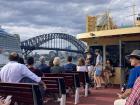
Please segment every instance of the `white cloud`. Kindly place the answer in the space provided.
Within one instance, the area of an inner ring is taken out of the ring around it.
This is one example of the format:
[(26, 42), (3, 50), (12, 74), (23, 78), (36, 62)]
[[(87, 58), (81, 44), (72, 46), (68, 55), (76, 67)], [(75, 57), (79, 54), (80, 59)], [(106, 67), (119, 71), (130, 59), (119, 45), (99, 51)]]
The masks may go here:
[[(128, 24), (133, 24), (132, 17), (125, 17), (132, 14), (132, 8), (123, 8), (132, 5), (132, 0), (114, 0), (110, 3), (111, 0), (20, 0), (22, 1), (16, 0), (0, 0), (0, 15), (1, 13), (0, 20), (0, 24), (7, 30), (12, 33), (16, 33), (21, 35), (21, 39), (27, 39), (27, 38), (46, 33), (62, 32), (65, 33), (75, 35), (79, 33), (85, 32), (86, 25), (86, 16), (89, 15), (96, 15), (102, 13), (106, 11), (108, 7), (111, 9), (110, 11), (114, 21), (115, 21), (117, 25)], [(136, 7), (136, 13), (140, 12), (140, 0), (135, 0), (137, 6)]]
[(32, 37), (36, 37), (35, 36), (47, 33), (69, 33), (70, 35), (74, 35), (74, 33), (78, 33), (77, 34), (81, 31), (80, 30), (67, 28), (63, 27), (52, 27), (48, 26), (42, 27), (31, 27), (19, 26), (21, 27), (17, 26), (4, 26), (3, 28), (7, 30), (9, 32), (15, 34), (15, 33), (18, 34), (20, 33), (21, 40), (24, 40)]

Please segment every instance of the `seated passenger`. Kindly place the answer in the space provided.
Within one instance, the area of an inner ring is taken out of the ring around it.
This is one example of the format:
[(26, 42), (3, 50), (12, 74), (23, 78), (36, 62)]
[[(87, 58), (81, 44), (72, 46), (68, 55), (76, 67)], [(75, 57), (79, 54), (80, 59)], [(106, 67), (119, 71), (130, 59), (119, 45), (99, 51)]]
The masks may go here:
[(123, 99), (117, 100), (114, 102), (114, 105), (140, 105), (140, 75), (136, 80), (136, 81), (133, 87), (132, 92), (127, 99)]
[(139, 76), (136, 81), (132, 90), (132, 92), (128, 98), (127, 99), (125, 105), (140, 105), (140, 76)]
[(86, 64), (88, 71), (89, 81), (89, 85), (90, 87), (94, 87), (94, 74), (95, 70), (93, 65), (92, 65), (90, 61), (92, 60), (90, 58), (86, 58)]
[(32, 57), (28, 57), (27, 60), (27, 66), (29, 69), (30, 70), (38, 76), (41, 77), (43, 76), (42, 70), (41, 72), (38, 68), (37, 70), (33, 65), (34, 65), (34, 58)]
[(50, 67), (46, 65), (48, 64), (45, 64), (45, 57), (43, 56), (41, 56), (39, 60), (40, 60), (40, 64), (36, 67), (44, 73), (50, 73)]
[(113, 67), (110, 60), (107, 60), (106, 63), (106, 65), (103, 71), (104, 80), (105, 82), (105, 86), (108, 86), (111, 82), (110, 83), (110, 78), (113, 74), (112, 75)]
[(53, 57), (49, 62), (49, 65), (48, 65), (51, 70), (51, 66), (52, 67), (55, 65), (53, 63), (54, 59)]
[[(77, 71), (80, 71), (80, 72), (88, 72), (88, 67), (85, 65), (85, 61), (84, 58), (79, 58), (77, 63)], [(91, 94), (91, 92), (88, 90), (88, 94)], [(88, 88), (88, 89), (90, 89)], [(85, 87), (84, 87), (85, 88)]]
[(55, 57), (53, 61), (53, 65), (55, 66), (51, 67), (51, 73), (60, 73), (64, 72), (63, 66), (62, 68), (60, 65), (61, 62), (59, 57)]
[(76, 71), (76, 65), (72, 63), (72, 56), (68, 56), (67, 61), (67, 65), (66, 63), (63, 67), (65, 72), (71, 72)]
[(134, 84), (136, 80), (140, 75), (140, 50), (135, 50), (128, 56), (126, 56), (130, 58), (130, 60), (131, 66), (135, 66), (133, 67), (135, 68), (131, 69), (128, 81), (127, 86), (127, 88), (123, 94), (118, 94), (119, 98), (122, 98), (120, 100), (116, 100), (114, 103), (114, 105), (122, 105), (124, 104), (120, 104), (118, 103), (122, 103), (126, 100), (127, 96), (128, 98), (131, 93), (134, 85)]
[[(41, 79), (41, 77), (39, 77), (30, 71), (25, 65), (18, 63), (18, 59), (19, 57), (17, 53), (16, 52), (12, 52), (9, 56), (9, 60), (11, 60), (1, 69), (0, 74), (0, 78), (1, 82), (14, 83), (38, 83), (41, 87), (45, 88), (42, 90), (46, 90), (46, 86), (44, 82)], [(43, 91), (41, 91), (42, 93), (43, 95)]]
[(88, 72), (88, 69), (86, 65), (85, 64), (85, 60), (83, 58), (79, 58), (77, 64), (77, 71)]
[(23, 64), (25, 64), (24, 60), (21, 56), (20, 58), (19, 56), (18, 63)]
[(86, 64), (88, 71), (89, 78), (92, 80), (94, 78), (94, 74), (95, 70), (93, 64), (92, 66), (89, 58), (86, 58)]

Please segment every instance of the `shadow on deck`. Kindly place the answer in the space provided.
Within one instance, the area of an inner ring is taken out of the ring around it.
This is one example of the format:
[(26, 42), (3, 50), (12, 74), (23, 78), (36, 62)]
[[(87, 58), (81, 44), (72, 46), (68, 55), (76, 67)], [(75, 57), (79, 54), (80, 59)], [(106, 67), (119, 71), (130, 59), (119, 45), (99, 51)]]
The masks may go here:
[[(115, 99), (117, 99), (117, 97), (116, 93), (120, 92), (120, 90), (118, 89), (109, 88), (101, 89), (96, 90), (92, 88), (93, 89), (89, 89), (91, 90), (91, 94), (87, 97), (84, 97), (84, 92), (81, 91), (80, 94), (80, 101), (78, 105), (113, 105)], [(74, 105), (74, 98), (67, 97), (67, 100), (66, 105)], [(60, 104), (52, 101), (50, 101), (45, 105), (58, 105)]]

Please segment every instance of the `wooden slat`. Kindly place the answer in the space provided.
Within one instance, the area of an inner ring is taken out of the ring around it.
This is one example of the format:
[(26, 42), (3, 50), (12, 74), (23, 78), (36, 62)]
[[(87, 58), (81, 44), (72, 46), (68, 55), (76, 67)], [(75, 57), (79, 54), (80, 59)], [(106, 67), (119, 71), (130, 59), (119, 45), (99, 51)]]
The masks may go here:
[[(40, 99), (42, 99), (42, 97), (39, 98), (38, 96), (37, 95), (39, 93), (35, 93), (36, 95), (38, 98), (37, 99), (34, 98), (37, 98), (33, 96), (33, 90), (34, 90), (34, 92), (36, 91), (34, 89), (38, 89), (36, 88), (40, 89), (39, 88), (37, 84), (32, 84), (16, 83), (0, 83), (0, 96), (2, 96), (6, 97), (8, 95), (12, 95), (12, 103), (16, 102), (24, 103), (24, 105), (34, 105), (34, 99), (37, 100), (38, 103), (41, 103), (37, 105), (42, 105), (42, 101)], [(40, 101), (38, 101), (39, 99)], [(10, 104), (12, 105), (14, 104)]]
[[(76, 79), (76, 75), (79, 75), (79, 73), (75, 74), (77, 73), (63, 73), (59, 74), (51, 73), (45, 73), (44, 76), (47, 77), (64, 77), (66, 87), (77, 87), (77, 82), (75, 81), (78, 81), (74, 79)], [(78, 79), (79, 79), (79, 78), (78, 77)], [(79, 84), (80, 84), (80, 83), (79, 82)]]
[(47, 92), (52, 93), (56, 93), (60, 94), (65, 93), (65, 83), (62, 83), (63, 80), (64, 82), (64, 78), (62, 77), (58, 77), (54, 76), (56, 77), (42, 77), (42, 79), (45, 83), (47, 87)]

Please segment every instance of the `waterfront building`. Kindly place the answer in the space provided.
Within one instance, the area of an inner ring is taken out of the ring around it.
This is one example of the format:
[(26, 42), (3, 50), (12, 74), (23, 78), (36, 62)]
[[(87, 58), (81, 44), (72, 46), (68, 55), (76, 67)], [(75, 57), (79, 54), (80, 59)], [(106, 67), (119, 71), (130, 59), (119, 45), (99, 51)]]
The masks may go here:
[(0, 27), (0, 67), (7, 63), (8, 61), (8, 57), (9, 53), (14, 51), (18, 53), (21, 53), (20, 44), (20, 39), (19, 35), (15, 34), (14, 35), (7, 32), (3, 29)]

